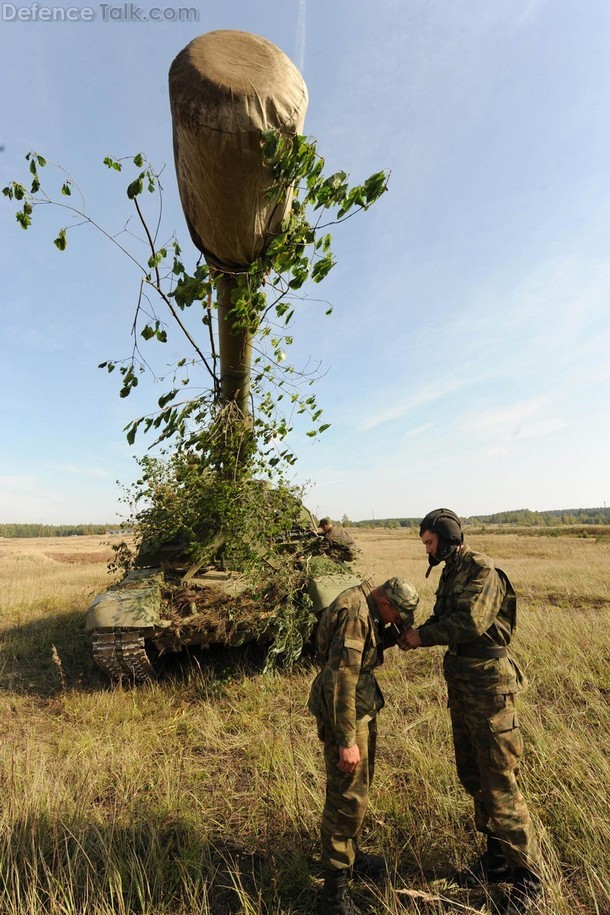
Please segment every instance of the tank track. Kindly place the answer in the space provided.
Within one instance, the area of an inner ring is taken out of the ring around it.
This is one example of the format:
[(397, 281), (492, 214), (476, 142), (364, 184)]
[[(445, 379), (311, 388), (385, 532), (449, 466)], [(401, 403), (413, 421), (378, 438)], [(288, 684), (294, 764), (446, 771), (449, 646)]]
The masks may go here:
[(155, 670), (146, 650), (145, 643), (144, 630), (129, 628), (117, 628), (102, 630), (94, 630), (92, 634), (93, 650), (93, 656), (96, 663), (101, 669), (113, 679), (122, 679), (127, 678), (136, 682), (143, 682), (155, 677)]

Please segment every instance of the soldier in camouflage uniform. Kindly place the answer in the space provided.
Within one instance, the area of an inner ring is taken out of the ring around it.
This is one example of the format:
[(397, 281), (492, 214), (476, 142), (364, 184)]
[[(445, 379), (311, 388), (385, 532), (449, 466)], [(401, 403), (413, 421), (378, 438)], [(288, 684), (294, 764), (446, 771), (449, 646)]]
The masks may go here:
[(426, 516), (420, 524), (420, 535), (429, 557), (428, 575), (432, 567), (444, 561), (432, 616), (418, 628), (405, 632), (401, 638), (401, 647), (414, 648), (442, 645), (449, 646), (444, 661), (457, 770), (460, 781), (474, 801), (476, 828), (487, 837), (487, 850), (470, 868), (457, 874), (456, 879), (461, 886), (475, 886), (483, 882), (512, 882), (510, 897), (506, 901), (505, 915), (520, 915), (533, 907), (540, 896), (540, 858), (537, 840), (527, 807), (516, 781), (523, 746), (515, 705), (515, 695), (524, 684), (524, 677), (507, 650), (516, 622), (516, 595), (506, 575), (490, 558), (465, 546), (459, 518), (448, 509), (437, 509)]
[(373, 672), (383, 661), (383, 649), (395, 644), (399, 633), (413, 624), (413, 614), (419, 599), (416, 590), (402, 579), (392, 578), (369, 592), (364, 585), (350, 588), (341, 593), (322, 614), (317, 633), (317, 651), (323, 667), (312, 684), (308, 707), (317, 720), (318, 734), (323, 742), (327, 784), (321, 831), (322, 859), (325, 879), (320, 901), (321, 915), (355, 915), (359, 912), (349, 893), (347, 881), (349, 875), (374, 877), (383, 875), (388, 870), (382, 856), (364, 854), (357, 849), (356, 841), (365, 816), (374, 769), (376, 738), (376, 715), (385, 702)]
[(350, 562), (355, 560), (361, 552), (351, 536), (343, 527), (336, 529), (329, 517), (320, 520), (320, 527), (322, 531), (323, 545), (323, 551), (327, 553), (330, 557), (345, 562)]

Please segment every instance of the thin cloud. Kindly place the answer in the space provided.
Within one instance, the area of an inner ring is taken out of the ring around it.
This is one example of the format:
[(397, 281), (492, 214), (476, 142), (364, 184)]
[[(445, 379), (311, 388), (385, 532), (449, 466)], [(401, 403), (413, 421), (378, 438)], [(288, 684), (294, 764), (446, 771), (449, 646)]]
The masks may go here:
[[(477, 297), (451, 330), (468, 348), (474, 358), (484, 361), (492, 349), (497, 352), (496, 365), (498, 369), (509, 364), (513, 373), (524, 372), (531, 375), (547, 368), (538, 358), (541, 351), (561, 365), (581, 365), (576, 356), (601, 339), (605, 343), (608, 339), (608, 330), (605, 318), (610, 287), (610, 266), (607, 262), (570, 255), (550, 259), (538, 265), (507, 293), (503, 294), (495, 284), (481, 289)], [(471, 340), (473, 321), (477, 327), (476, 340)], [(495, 309), (490, 313), (489, 301), (495, 302)]]
[(409, 438), (415, 438), (420, 436), (426, 433), (431, 430), (435, 425), (431, 423), (424, 423), (407, 431), (405, 435)]
[(582, 371), (582, 378), (589, 383), (598, 384), (610, 381), (610, 366), (601, 364)]
[(501, 427), (508, 429), (513, 429), (521, 427), (527, 419), (537, 414), (542, 410), (548, 410), (550, 405), (548, 398), (535, 398), (528, 401), (519, 402), (503, 408), (485, 413), (478, 413), (467, 420), (464, 425), (467, 430), (476, 429), (494, 429)]
[(380, 425), (397, 419), (422, 406), (436, 402), (452, 394), (466, 386), (466, 382), (455, 380), (443, 381), (422, 387), (419, 391), (415, 392), (386, 410), (370, 416), (360, 424), (357, 431), (368, 431)]
[(62, 469), (66, 472), (72, 474), (97, 478), (107, 479), (111, 475), (105, 469), (96, 467), (85, 468), (70, 464), (66, 464)]
[(515, 23), (515, 30), (522, 28), (537, 11), (541, 7), (546, 4), (546, 0), (529, 0), (521, 14), (516, 16)]
[(492, 437), (498, 441), (496, 445), (486, 451), (487, 455), (498, 455), (504, 453), (514, 443), (549, 435), (567, 428), (569, 424), (561, 417), (554, 414), (555, 406), (552, 400), (541, 397), (515, 403), (502, 409), (471, 415), (462, 424), (463, 433), (471, 440), (475, 437), (481, 439)]
[(31, 489), (35, 484), (34, 478), (26, 475), (6, 475), (4, 476), (0, 476), (0, 491), (5, 489), (9, 492), (15, 489)]
[(39, 477), (24, 475), (5, 475), (0, 478), (0, 498), (1, 502), (0, 517), (0, 523), (35, 523), (44, 520), (52, 521), (51, 513), (56, 514), (61, 505), (61, 501), (51, 487), (47, 485)]
[(513, 437), (518, 440), (535, 438), (548, 435), (564, 429), (568, 427), (568, 423), (559, 419), (548, 419), (529, 424), (526, 424), (515, 431)]
[(298, 11), (296, 45), (296, 63), (300, 72), (303, 74), (305, 62), (306, 32), (306, 0), (299, 0)]

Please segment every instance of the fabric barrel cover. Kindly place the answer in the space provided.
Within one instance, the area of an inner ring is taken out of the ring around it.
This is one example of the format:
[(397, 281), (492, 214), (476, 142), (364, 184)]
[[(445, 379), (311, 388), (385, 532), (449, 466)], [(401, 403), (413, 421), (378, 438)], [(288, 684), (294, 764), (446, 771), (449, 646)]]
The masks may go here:
[(169, 90), (173, 125), (175, 162), (180, 196), (192, 240), (211, 265), (226, 271), (243, 269), (262, 253), (273, 232), (277, 230), (290, 204), (290, 198), (275, 205), (264, 196), (273, 182), (270, 169), (264, 165), (261, 146), (261, 131), (274, 128), (293, 133), (302, 133), (308, 100), (307, 88), (299, 71), (286, 55), (267, 39), (243, 31), (219, 30), (198, 36), (177, 55), (169, 71)]

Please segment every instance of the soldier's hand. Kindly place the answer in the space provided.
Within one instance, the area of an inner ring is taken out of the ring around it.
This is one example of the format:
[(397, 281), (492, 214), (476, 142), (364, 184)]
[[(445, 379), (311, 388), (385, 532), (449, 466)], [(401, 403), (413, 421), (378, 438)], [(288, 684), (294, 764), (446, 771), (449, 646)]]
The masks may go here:
[(414, 628), (410, 628), (403, 631), (399, 638), (398, 643), (399, 648), (403, 650), (409, 650), (421, 647), (422, 643), (418, 629)]
[(357, 745), (355, 745), (349, 748), (343, 747), (339, 747), (339, 758), (338, 767), (340, 771), (346, 773), (346, 774), (354, 772), (360, 761), (360, 751)]

